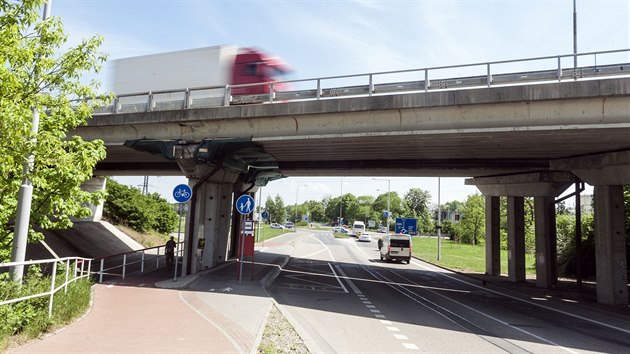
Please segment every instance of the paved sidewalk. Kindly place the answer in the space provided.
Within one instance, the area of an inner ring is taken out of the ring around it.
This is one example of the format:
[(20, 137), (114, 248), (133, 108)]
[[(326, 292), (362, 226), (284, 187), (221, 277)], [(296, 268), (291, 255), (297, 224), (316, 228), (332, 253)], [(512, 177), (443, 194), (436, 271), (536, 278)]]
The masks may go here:
[(91, 309), (85, 317), (54, 333), (15, 349), (12, 353), (183, 353), (252, 353), (256, 352), (272, 302), (262, 286), (262, 282), (269, 281), (288, 259), (288, 255), (257, 251), (255, 268), (252, 281), (251, 264), (245, 264), (242, 281), (236, 281), (237, 262), (233, 261), (195, 275), (181, 278), (173, 283), (172, 274), (164, 269), (114, 282), (94, 285), (94, 302)]

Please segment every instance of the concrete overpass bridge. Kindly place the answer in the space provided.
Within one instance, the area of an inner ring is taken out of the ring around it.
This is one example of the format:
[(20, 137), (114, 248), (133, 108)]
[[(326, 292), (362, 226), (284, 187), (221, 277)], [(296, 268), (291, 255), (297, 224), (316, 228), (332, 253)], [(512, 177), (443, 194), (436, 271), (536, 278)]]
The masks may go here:
[[(527, 68), (533, 60), (557, 60), (557, 66), (548, 69), (513, 72), (494, 72), (492, 68), (514, 62), (499, 62), (396, 72), (293, 81), (297, 87), (309, 81), (316, 87), (276, 93), (270, 83), (271, 94), (257, 97), (231, 97), (230, 87), (193, 89), (143, 93), (118, 98), (116, 104), (98, 113), (88, 125), (74, 132), (86, 139), (104, 139), (109, 156), (96, 167), (96, 175), (187, 175), (195, 193), (190, 210), (184, 266), (186, 273), (194, 273), (222, 261), (237, 251), (238, 217), (232, 206), (233, 194), (251, 193), (270, 180), (287, 176), (385, 175), (390, 176), (451, 176), (472, 177), (465, 182), (477, 186), (486, 199), (486, 273), (499, 275), (499, 196), (508, 196), (509, 278), (515, 281), (525, 280), (523, 197), (535, 198), (537, 286), (550, 287), (556, 283), (555, 199), (574, 183), (583, 181), (595, 186), (598, 301), (610, 304), (628, 304), (623, 198), (622, 185), (630, 184), (630, 78), (626, 77), (630, 64), (608, 64), (566, 69), (561, 66), (566, 55), (517, 61)], [(433, 71), (467, 69), (481, 65), (485, 73), (432, 79)], [(423, 80), (380, 82), (379, 75), (398, 75), (419, 72)], [(353, 85), (330, 87), (323, 82), (334, 81), (351, 78)], [(200, 238), (206, 239), (203, 253), (194, 252)], [(587, 57), (619, 52), (585, 53)], [(365, 84), (354, 84), (363, 77)]]

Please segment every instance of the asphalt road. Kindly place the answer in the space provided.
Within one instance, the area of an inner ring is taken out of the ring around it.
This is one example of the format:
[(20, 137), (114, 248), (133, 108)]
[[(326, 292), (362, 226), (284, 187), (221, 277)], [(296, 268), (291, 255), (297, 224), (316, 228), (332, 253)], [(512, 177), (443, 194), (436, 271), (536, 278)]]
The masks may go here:
[(311, 352), (366, 353), (403, 352), (532, 353), (587, 353), (591, 352), (630, 353), (630, 317), (545, 297), (534, 297), (527, 294), (485, 285), (479, 281), (438, 268), (418, 260), (412, 260), (411, 264), (381, 262), (375, 241), (359, 243), (355, 238), (334, 239), (331, 232), (302, 230), (294, 234), (296, 247), (291, 259), (269, 290), (305, 341)]

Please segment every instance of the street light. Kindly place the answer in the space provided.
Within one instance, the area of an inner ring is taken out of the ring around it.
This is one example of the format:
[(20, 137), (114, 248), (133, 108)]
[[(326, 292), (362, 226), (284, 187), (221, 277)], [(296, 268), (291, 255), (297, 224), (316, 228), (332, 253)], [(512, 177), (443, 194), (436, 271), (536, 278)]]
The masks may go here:
[(298, 217), (297, 208), (298, 198), (299, 188), (302, 186), (308, 186), (308, 184), (301, 184), (303, 185), (298, 185), (296, 189), (296, 196), (295, 209), (295, 213), (294, 222), (296, 222), (298, 221)]
[(391, 181), (390, 179), (378, 178), (371, 178), (374, 180), (380, 180), (387, 181), (388, 183), (388, 195), (387, 214), (387, 228), (389, 234), (390, 228), (390, 212), (391, 214), (390, 207), (390, 199), (391, 185)]

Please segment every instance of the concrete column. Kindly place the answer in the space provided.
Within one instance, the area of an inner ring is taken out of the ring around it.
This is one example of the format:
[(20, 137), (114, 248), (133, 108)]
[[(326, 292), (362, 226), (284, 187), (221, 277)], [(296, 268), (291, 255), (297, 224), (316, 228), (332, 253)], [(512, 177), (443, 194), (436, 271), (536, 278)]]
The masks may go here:
[(198, 201), (196, 212), (197, 217), (193, 236), (193, 266), (191, 270), (193, 273), (210, 268), (226, 260), (228, 245), (230, 218), (230, 214), (232, 202), (232, 184), (214, 183), (208, 182), (198, 188)]
[(556, 284), (557, 280), (557, 249), (555, 217), (555, 202), (553, 197), (534, 197), (535, 229), (536, 265), (536, 287), (542, 287), (549, 288)]
[(508, 197), (508, 208), (507, 212), (508, 230), (508, 277), (512, 282), (525, 281), (525, 239), (524, 216), (524, 197)]
[[(105, 191), (106, 187), (106, 178), (102, 177), (94, 177), (89, 180), (85, 182), (81, 185), (81, 189), (90, 193), (98, 191)], [(88, 205), (92, 212), (92, 215), (89, 217), (78, 219), (73, 219), (73, 222), (97, 222), (101, 221), (104, 205), (104, 200), (96, 206), (92, 204)]]
[(500, 197), (492, 196), (486, 196), (485, 201), (486, 245), (485, 244), (486, 258), (486, 274), (491, 275), (500, 275)]
[(597, 299), (599, 303), (614, 305), (628, 305), (626, 245), (625, 241), (623, 191), (622, 186), (616, 185), (596, 185), (594, 189), (595, 205), (595, 232), (597, 287)]

